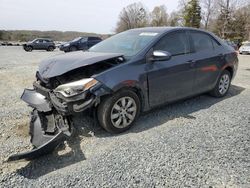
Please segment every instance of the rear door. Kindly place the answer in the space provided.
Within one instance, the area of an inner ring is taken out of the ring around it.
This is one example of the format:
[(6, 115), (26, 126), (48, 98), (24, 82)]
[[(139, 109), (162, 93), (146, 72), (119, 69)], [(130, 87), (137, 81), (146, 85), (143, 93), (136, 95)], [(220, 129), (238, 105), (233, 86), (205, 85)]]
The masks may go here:
[(190, 31), (189, 34), (191, 41), (192, 53), (193, 51), (194, 56), (196, 73), (194, 87), (194, 92), (196, 93), (200, 93), (208, 91), (212, 89), (215, 85), (220, 72), (221, 63), (222, 65), (224, 62), (224, 56), (222, 47), (220, 43), (210, 35), (204, 32), (198, 31)]
[(150, 107), (154, 106), (186, 97), (192, 95), (192, 91), (194, 82), (194, 78), (195, 74), (194, 65), (192, 61), (192, 55), (190, 52), (190, 48), (189, 41), (187, 36), (186, 31), (176, 31), (166, 35), (154, 46), (152, 51), (157, 50), (162, 50), (171, 53), (172, 57), (171, 59), (167, 61), (149, 62), (147, 65), (148, 79), (149, 99)]
[(43, 44), (42, 48), (44, 49), (48, 49), (48, 47), (49, 47), (51, 43), (50, 40), (44, 39), (43, 42)]
[(43, 44), (43, 40), (42, 39), (38, 39), (34, 42), (33, 47), (33, 48), (38, 50), (42, 49)]

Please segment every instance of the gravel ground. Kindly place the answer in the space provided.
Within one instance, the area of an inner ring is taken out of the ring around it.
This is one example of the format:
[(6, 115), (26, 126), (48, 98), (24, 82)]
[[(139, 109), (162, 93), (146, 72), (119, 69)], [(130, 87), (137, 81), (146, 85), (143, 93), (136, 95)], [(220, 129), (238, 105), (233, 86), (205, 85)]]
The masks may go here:
[(29, 149), (29, 138), (27, 129), (28, 117), (30, 109), (19, 98), (24, 88), (31, 86), (39, 60), (62, 52), (57, 51), (53, 52), (37, 51), (29, 53), (25, 52), (19, 47), (0, 47), (0, 86), (1, 90), (0, 99), (0, 167), (0, 187), (139, 187), (250, 187), (250, 56), (239, 56), (240, 64), (237, 76), (233, 82), (228, 96), (222, 99), (217, 99), (204, 95), (156, 109), (140, 117), (137, 123), (132, 129), (121, 135), (111, 135), (93, 123), (92, 119), (87, 116), (83, 119), (76, 117), (75, 121), (78, 134), (72, 139), (66, 142), (64, 146), (59, 147), (54, 153), (33, 161), (21, 161), (9, 163), (5, 162), (6, 158), (11, 154)]

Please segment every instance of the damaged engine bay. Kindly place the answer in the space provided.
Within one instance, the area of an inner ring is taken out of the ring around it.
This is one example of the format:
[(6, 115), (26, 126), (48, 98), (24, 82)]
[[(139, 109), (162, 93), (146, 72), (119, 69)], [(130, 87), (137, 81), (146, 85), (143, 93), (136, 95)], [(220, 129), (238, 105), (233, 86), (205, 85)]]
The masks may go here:
[[(54, 58), (45, 62), (40, 64), (39, 70), (36, 74), (36, 80), (33, 84), (33, 89), (25, 89), (21, 98), (25, 102), (32, 108), (30, 124), (30, 130), (31, 142), (33, 146), (33, 150), (23, 153), (13, 155), (9, 157), (8, 161), (24, 159), (30, 160), (52, 152), (58, 145), (72, 135), (73, 128), (72, 117), (74, 114), (97, 106), (100, 101), (100, 96), (105, 95), (112, 91), (93, 77), (126, 61), (120, 54), (108, 54), (108, 55), (100, 53), (80, 52), (80, 55), (84, 54), (86, 58), (75, 67), (69, 69), (69, 71), (58, 71), (56, 76), (47, 74), (47, 78), (43, 75), (47, 71), (51, 70), (52, 66), (54, 70), (55, 64), (59, 62)], [(79, 52), (74, 52), (67, 56), (79, 56)], [(75, 63), (69, 60), (68, 64)], [(64, 63), (66, 62), (60, 62), (60, 65)], [(41, 71), (42, 68), (45, 71)]]

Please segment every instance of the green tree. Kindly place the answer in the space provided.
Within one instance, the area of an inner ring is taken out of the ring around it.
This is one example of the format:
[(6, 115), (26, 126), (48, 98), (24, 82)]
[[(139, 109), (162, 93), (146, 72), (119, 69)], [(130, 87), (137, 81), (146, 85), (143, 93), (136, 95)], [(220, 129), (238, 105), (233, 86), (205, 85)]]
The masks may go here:
[(185, 6), (183, 12), (184, 25), (188, 27), (193, 27), (198, 28), (200, 27), (201, 17), (201, 8), (198, 0), (190, 0)]

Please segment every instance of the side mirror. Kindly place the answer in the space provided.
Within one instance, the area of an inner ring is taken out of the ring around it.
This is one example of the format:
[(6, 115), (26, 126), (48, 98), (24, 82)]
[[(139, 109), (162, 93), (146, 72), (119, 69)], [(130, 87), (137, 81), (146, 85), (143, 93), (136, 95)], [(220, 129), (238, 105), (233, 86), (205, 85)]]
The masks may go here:
[(156, 50), (157, 51), (153, 51), (152, 57), (149, 59), (153, 62), (156, 61), (167, 61), (171, 59), (171, 55), (170, 53), (166, 51)]

